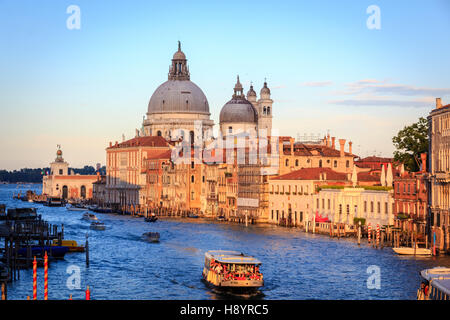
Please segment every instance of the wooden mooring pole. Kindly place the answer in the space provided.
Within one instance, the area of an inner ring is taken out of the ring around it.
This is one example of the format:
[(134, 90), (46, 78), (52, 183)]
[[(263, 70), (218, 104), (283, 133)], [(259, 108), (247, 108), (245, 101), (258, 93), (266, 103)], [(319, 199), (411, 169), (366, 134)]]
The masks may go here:
[(89, 248), (88, 237), (88, 233), (86, 233), (86, 241), (85, 245), (86, 259), (86, 267), (89, 267)]
[(360, 245), (361, 241), (361, 221), (358, 221), (358, 235), (357, 233), (358, 239), (358, 245)]
[(3, 281), (1, 288), (1, 300), (7, 300), (7, 296), (5, 283)]

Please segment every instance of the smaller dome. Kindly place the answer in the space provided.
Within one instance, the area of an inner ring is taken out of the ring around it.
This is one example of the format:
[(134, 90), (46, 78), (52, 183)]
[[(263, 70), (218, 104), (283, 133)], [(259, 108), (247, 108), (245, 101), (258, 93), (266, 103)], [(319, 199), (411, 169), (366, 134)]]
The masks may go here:
[(257, 111), (250, 102), (245, 99), (232, 99), (224, 105), (220, 113), (220, 123), (257, 123), (258, 121)]
[(264, 85), (260, 92), (261, 95), (266, 94), (270, 95), (270, 90), (267, 86), (267, 82), (264, 82)]
[(251, 96), (255, 96), (256, 98), (256, 92), (254, 90), (253, 85), (251, 85), (249, 91), (247, 93), (247, 97)]

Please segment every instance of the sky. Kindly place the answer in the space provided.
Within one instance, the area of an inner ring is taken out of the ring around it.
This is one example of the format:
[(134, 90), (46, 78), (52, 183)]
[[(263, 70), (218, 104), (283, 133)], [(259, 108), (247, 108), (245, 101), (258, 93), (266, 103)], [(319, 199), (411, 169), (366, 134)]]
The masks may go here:
[[(108, 143), (134, 137), (136, 128), (140, 128), (152, 94), (157, 87), (166, 80), (171, 59), (179, 40), (188, 60), (192, 81), (202, 89), (209, 101), (211, 117), (217, 125), (221, 108), (230, 99), (238, 74), (246, 92), (251, 81), (258, 95), (266, 78), (273, 98), (273, 127), (282, 135), (327, 134), (353, 142), (353, 152), (361, 156), (376, 155), (390, 157), (394, 150), (391, 138), (401, 129), (428, 115), (435, 106), (435, 97), (441, 97), (444, 105), (450, 103), (450, 1), (362, 1), (210, 1), (141, 1), (59, 0), (35, 1), (0, 0), (0, 169), (12, 170), (27, 167), (43, 167), (54, 161), (57, 145), (61, 145), (65, 159), (73, 168), (105, 162)], [(73, 11), (66, 9), (75, 4), (80, 10), (79, 29), (67, 28), (74, 20)], [(374, 11), (367, 9), (373, 5), (379, 7), (379, 19), (375, 20)]]

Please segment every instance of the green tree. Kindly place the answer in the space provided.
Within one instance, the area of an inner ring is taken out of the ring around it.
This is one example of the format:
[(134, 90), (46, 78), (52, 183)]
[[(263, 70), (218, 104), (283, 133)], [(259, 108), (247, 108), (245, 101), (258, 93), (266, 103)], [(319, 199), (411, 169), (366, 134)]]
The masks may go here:
[(406, 169), (414, 172), (419, 170), (420, 154), (428, 152), (428, 121), (424, 117), (420, 117), (419, 121), (409, 126), (406, 126), (401, 130), (398, 133), (392, 140), (394, 145), (397, 150), (394, 153), (394, 160), (404, 164)]

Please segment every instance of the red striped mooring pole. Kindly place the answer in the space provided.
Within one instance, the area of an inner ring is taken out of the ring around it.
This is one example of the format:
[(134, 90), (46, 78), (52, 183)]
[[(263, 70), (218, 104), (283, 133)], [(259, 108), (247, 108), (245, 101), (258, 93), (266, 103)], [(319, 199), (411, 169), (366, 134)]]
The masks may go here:
[(90, 300), (90, 291), (89, 286), (87, 286), (86, 293), (86, 300)]
[(37, 300), (37, 264), (36, 257), (34, 257), (33, 266), (33, 300)]
[(370, 245), (371, 241), (371, 235), (372, 227), (370, 223), (368, 225), (368, 242)]
[(44, 261), (44, 300), (48, 300), (48, 256), (46, 251), (45, 250)]
[(379, 246), (380, 238), (380, 228), (379, 224), (377, 224), (376, 229), (376, 244), (377, 248)]

